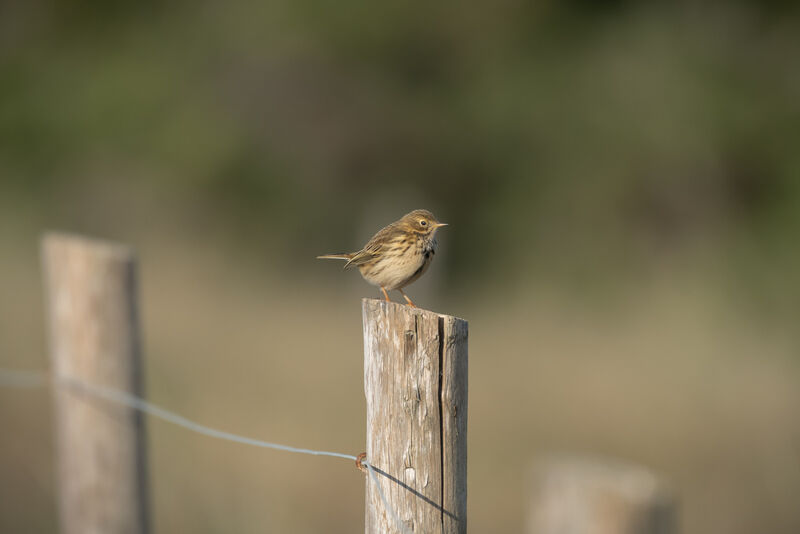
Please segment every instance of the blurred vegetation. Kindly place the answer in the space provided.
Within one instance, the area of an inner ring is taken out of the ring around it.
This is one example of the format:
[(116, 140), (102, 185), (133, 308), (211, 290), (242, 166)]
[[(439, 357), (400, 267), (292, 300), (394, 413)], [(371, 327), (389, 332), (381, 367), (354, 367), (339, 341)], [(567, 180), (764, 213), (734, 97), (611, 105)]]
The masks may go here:
[[(196, 208), (209, 227), (228, 228), (244, 242), (268, 241), (271, 261), (315, 254), (352, 241), (364, 207), (393, 196), (420, 198), (457, 229), (448, 235), (448, 280), (460, 285), (498, 273), (508, 282), (527, 276), (563, 277), (578, 287), (640, 275), (675, 255), (701, 258), (747, 298), (758, 297), (766, 309), (790, 310), (800, 296), (800, 149), (800, 12), (793, 2), (516, 2), (457, 4), (326, 2), (217, 3), (83, 2), (11, 2), (0, 6), (0, 173), (5, 194), (16, 194), (49, 221), (89, 221), (94, 210), (76, 210), (63, 193), (88, 181), (127, 180)], [(402, 207), (384, 215), (385, 223), (404, 212)]]

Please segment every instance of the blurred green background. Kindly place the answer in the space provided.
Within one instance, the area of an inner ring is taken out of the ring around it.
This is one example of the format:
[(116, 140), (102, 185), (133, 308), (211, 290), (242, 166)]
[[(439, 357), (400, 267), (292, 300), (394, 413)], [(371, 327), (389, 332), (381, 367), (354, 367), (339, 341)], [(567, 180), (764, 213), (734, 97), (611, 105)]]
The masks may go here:
[[(316, 254), (358, 249), (374, 231), (414, 208), (426, 207), (451, 225), (440, 233), (440, 253), (430, 272), (408, 292), (420, 306), (470, 320), (469, 523), (472, 532), (520, 532), (525, 518), (525, 467), (544, 452), (577, 451), (618, 457), (651, 466), (671, 484), (681, 500), (681, 525), (684, 533), (800, 532), (800, 333), (800, 11), (794, 2), (630, 2), (363, 3), (359, 2), (172, 2), (3, 2), (0, 13), (0, 366), (35, 370), (47, 367), (37, 240), (45, 229), (69, 230), (131, 243), (139, 253), (149, 399), (214, 427), (287, 444), (357, 454), (365, 446), (359, 297), (380, 295), (355, 274), (313, 259)], [(360, 532), (363, 528), (363, 477), (346, 461), (300, 457), (220, 443), (152, 421), (150, 432), (155, 532)], [(50, 397), (45, 391), (0, 390), (0, 532), (55, 532)]]

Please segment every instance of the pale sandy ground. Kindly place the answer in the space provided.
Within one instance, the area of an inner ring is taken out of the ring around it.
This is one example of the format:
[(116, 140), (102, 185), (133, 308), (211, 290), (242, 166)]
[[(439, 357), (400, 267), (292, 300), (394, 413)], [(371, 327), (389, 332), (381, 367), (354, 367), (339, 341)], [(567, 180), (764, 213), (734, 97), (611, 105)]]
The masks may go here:
[[(681, 498), (681, 522), (684, 534), (800, 533), (800, 368), (796, 340), (787, 328), (769, 328), (706, 290), (703, 278), (661, 277), (610, 301), (584, 305), (556, 290), (535, 289), (447, 299), (424, 287), (413, 294), (423, 305), (470, 320), (469, 519), (471, 532), (520, 532), (524, 521), (524, 471), (536, 455), (555, 451), (588, 452), (638, 461), (663, 474)], [(364, 449), (360, 297), (377, 295), (353, 279), (335, 285), (312, 274), (281, 284), (228, 249), (200, 241), (164, 236), (140, 242), (148, 395), (152, 401), (211, 426), (281, 443), (356, 454)], [(151, 470), (156, 532), (224, 532), (351, 533), (363, 530), (363, 476), (348, 461), (261, 450), (201, 437), (157, 421), (150, 422)], [(0, 391), (0, 532), (54, 532), (50, 397), (44, 391)], [(5, 227), (0, 247), (0, 366), (41, 369), (46, 365), (36, 244), (31, 232)]]

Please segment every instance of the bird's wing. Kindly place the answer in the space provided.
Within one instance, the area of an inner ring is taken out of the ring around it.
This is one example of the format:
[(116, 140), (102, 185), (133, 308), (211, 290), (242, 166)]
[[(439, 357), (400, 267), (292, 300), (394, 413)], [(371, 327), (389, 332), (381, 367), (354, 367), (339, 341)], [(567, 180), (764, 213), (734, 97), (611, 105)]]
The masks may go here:
[(395, 237), (402, 233), (402, 230), (393, 224), (385, 227), (375, 234), (365, 246), (359, 251), (353, 254), (353, 256), (347, 263), (345, 267), (362, 265), (381, 255), (385, 249), (387, 244), (393, 241)]
[(354, 254), (352, 258), (348, 260), (344, 267), (345, 269), (354, 266), (359, 266), (368, 262), (373, 259), (376, 255), (364, 249)]

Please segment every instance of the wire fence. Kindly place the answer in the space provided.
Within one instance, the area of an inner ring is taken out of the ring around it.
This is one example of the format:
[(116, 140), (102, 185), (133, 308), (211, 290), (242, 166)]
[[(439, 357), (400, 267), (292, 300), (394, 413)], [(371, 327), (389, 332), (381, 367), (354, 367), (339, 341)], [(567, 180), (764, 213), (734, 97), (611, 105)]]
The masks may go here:
[[(204, 436), (256, 447), (283, 451), (292, 453), (340, 458), (356, 461), (357, 457), (350, 454), (301, 448), (256, 439), (212, 428), (193, 421), (174, 412), (164, 409), (141, 398), (122, 391), (92, 384), (72, 378), (55, 376), (44, 372), (24, 371), (0, 368), (0, 387), (19, 388), (34, 388), (48, 385), (69, 387), (86, 395), (112, 403), (130, 408)], [(377, 491), (381, 501), (400, 531), (406, 534), (411, 533), (386, 498), (373, 467), (366, 458), (359, 462), (366, 468), (369, 476)]]

